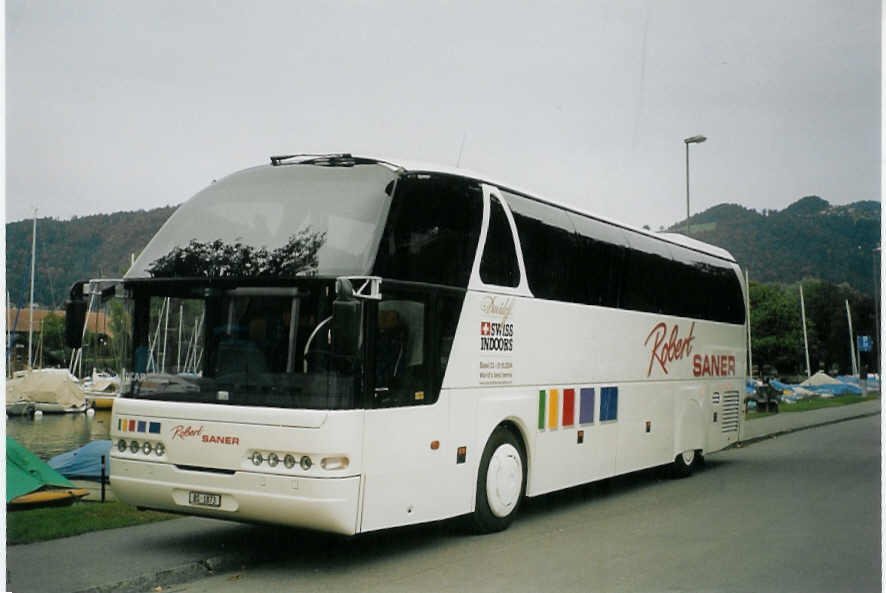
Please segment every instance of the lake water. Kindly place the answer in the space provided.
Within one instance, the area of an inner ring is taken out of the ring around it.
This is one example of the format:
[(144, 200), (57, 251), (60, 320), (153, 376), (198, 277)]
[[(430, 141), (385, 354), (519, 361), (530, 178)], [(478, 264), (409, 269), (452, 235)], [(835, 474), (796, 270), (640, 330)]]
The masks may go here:
[(11, 417), (6, 419), (6, 433), (44, 461), (54, 456), (77, 448), (95, 440), (109, 440), (111, 410), (99, 410), (91, 417), (84, 413), (58, 414), (44, 414), (41, 418)]

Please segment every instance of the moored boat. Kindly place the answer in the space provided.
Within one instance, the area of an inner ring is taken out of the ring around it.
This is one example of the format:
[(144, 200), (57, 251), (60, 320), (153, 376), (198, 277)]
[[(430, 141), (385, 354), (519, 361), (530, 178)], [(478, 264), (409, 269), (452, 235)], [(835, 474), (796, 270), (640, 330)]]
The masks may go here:
[(86, 489), (75, 488), (71, 482), (12, 438), (6, 437), (6, 497), (8, 510), (16, 510), (41, 506), (70, 504), (89, 494)]
[(84, 381), (82, 385), (86, 400), (87, 406), (96, 409), (111, 409), (114, 401), (119, 393), (121, 381), (119, 377), (102, 373), (98, 373), (94, 370), (92, 376)]
[(29, 416), (33, 415), (36, 409), (35, 404), (28, 400), (19, 400), (17, 401), (6, 403), (6, 412), (7, 416)]
[(6, 382), (6, 402), (29, 401), (33, 403), (36, 410), (45, 413), (62, 413), (83, 412), (87, 408), (86, 399), (77, 379), (65, 369), (38, 369), (19, 372), (11, 379)]

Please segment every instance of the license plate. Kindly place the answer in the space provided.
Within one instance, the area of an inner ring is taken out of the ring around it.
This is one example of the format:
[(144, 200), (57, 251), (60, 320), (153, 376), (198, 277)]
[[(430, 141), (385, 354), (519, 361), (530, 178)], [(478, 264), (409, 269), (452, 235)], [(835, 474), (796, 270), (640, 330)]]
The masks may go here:
[(191, 491), (189, 494), (189, 504), (195, 505), (213, 507), (220, 507), (221, 503), (221, 495), (201, 492)]

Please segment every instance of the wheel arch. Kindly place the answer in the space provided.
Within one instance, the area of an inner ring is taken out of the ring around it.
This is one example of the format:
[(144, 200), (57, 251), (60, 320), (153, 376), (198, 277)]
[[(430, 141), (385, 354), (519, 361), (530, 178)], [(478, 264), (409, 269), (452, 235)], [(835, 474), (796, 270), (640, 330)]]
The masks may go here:
[[(526, 477), (526, 492), (529, 492), (529, 487), (531, 479), (532, 456), (532, 452), (529, 446), (530, 441), (529, 436), (529, 432), (524, 422), (515, 416), (508, 416), (500, 421), (489, 429), (484, 436), (481, 442), (481, 455), (487, 444), (497, 429), (503, 428), (511, 432), (522, 449), (526, 465), (524, 469)], [(477, 481), (480, 468), (478, 463), (475, 468), (474, 473), (474, 484)], [(471, 508), (476, 508), (477, 501), (475, 495), (473, 498)]]

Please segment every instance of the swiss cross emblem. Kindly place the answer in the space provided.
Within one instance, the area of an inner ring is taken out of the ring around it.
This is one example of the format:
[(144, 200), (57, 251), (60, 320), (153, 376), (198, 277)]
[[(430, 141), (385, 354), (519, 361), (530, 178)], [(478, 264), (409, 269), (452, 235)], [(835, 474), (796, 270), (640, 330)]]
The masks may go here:
[(491, 326), (490, 322), (486, 321), (482, 322), (481, 323), (481, 335), (489, 335), (491, 332)]

